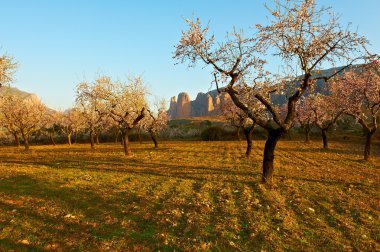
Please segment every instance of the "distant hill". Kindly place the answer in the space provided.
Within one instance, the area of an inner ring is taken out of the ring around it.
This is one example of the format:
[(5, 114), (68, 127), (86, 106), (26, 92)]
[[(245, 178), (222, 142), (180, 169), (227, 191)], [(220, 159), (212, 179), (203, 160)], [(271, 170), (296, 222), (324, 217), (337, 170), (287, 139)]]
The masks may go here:
[(15, 95), (20, 97), (25, 98), (32, 96), (37, 97), (35, 94), (29, 93), (18, 89), (18, 88), (6, 86), (1, 86), (0, 89), (0, 95)]
[[(170, 101), (170, 106), (168, 112), (172, 119), (188, 118), (195, 117), (216, 116), (221, 114), (220, 109), (220, 105), (223, 104), (224, 100), (227, 99), (226, 94), (219, 94), (216, 89), (205, 93), (200, 92), (194, 100), (191, 100), (189, 94), (185, 92), (181, 92), (176, 100), (176, 96), (173, 96)], [(280, 95), (272, 94), (272, 100), (275, 104), (280, 105), (285, 103), (287, 99), (287, 96), (295, 91), (290, 89), (285, 92), (285, 95)], [(344, 67), (337, 67), (316, 72), (313, 77), (328, 77), (341, 70)], [(321, 93), (326, 94), (326, 84), (324, 80), (320, 79), (317, 82), (313, 90), (314, 93)], [(353, 68), (359, 69), (361, 65), (353, 66)], [(341, 74), (350, 69), (351, 68), (347, 68), (340, 73)], [(305, 95), (309, 95), (308, 90)]]

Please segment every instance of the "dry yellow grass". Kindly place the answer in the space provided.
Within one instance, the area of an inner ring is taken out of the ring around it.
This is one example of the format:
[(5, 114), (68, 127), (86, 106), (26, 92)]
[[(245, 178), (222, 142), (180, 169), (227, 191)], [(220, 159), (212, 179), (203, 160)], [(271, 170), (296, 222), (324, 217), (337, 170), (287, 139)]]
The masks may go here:
[(321, 251), (380, 250), (380, 158), (375, 158), (369, 163), (362, 162), (361, 145), (332, 142), (330, 151), (320, 150), (320, 143), (306, 144), (294, 141), (280, 141), (276, 154), (275, 188), (270, 189), (261, 184), (261, 158), (263, 142), (254, 142), (254, 149), (251, 159), (243, 158), (245, 147), (244, 142), (163, 142), (158, 150), (151, 148), (151, 143), (132, 144), (133, 157), (127, 158), (123, 157), (120, 145), (100, 144), (95, 151), (91, 151), (88, 145), (60, 146), (33, 146), (31, 152), (27, 153), (16, 148), (0, 148), (0, 250), (31, 251), (105, 251), (198, 250), (277, 251), (288, 250)]

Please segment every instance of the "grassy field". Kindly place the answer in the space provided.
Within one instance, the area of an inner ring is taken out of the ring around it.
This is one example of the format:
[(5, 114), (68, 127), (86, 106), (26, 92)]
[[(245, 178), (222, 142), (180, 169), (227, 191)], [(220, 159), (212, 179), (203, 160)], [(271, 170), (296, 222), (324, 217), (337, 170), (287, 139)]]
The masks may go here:
[(154, 150), (151, 143), (132, 144), (133, 157), (125, 158), (119, 145), (105, 144), (98, 145), (95, 151), (90, 151), (89, 145), (59, 146), (32, 146), (31, 152), (25, 152), (20, 148), (0, 147), (0, 251), (106, 251), (198, 250), (225, 251), (356, 251), (380, 251), (380, 158), (375, 157), (369, 164), (362, 161), (362, 146), (345, 143), (332, 142), (330, 151), (321, 150), (319, 141), (309, 145), (295, 141), (281, 141), (276, 152), (275, 173), (276, 185), (271, 189), (261, 184), (261, 157), (264, 141), (255, 141), (252, 158), (243, 158), (245, 142), (162, 142), (160, 149)]

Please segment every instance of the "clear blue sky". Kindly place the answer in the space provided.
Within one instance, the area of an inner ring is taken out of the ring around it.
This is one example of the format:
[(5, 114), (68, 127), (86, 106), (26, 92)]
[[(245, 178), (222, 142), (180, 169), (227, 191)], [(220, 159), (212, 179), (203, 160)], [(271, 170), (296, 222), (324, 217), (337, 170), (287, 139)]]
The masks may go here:
[[(210, 21), (211, 29), (215, 34), (220, 36), (234, 27), (247, 29), (257, 23), (265, 23), (267, 12), (263, 5), (265, 0), (237, 0), (233, 1), (211, 0), (172, 1), (166, 0), (156, 1), (76, 0), (46, 0), (42, 1), (32, 0), (0, 0), (1, 33), (0, 40), (1, 51), (14, 56), (19, 63), (15, 82), (11, 85), (20, 89), (37, 94), (49, 106), (56, 109), (65, 109), (72, 106), (75, 98), (75, 86), (83, 79), (92, 80), (99, 74), (106, 74), (122, 79), (129, 74), (142, 74), (153, 95), (167, 99), (183, 91), (188, 92), (193, 100), (198, 92), (206, 92), (210, 89), (212, 77), (209, 70), (201, 68), (189, 69), (184, 65), (175, 65), (171, 55), (181, 34), (181, 30), (186, 28), (183, 17), (199, 17), (204, 21)], [(372, 45), (372, 51), (380, 53), (380, 34), (379, 30), (380, 20), (380, 0), (374, 0), (322, 0), (316, 1), (322, 5), (333, 7), (334, 11), (340, 13), (342, 23), (352, 22), (353, 26), (358, 28), (359, 33), (368, 37)]]

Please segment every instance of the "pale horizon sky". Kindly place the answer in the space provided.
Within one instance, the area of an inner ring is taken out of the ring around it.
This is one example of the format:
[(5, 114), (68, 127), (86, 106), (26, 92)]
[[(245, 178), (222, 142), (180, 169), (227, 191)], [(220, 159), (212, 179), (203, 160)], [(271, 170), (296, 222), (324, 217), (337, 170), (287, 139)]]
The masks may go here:
[[(20, 0), (6, 1), (0, 0), (2, 29), (0, 40), (0, 54), (6, 53), (13, 56), (19, 64), (12, 86), (25, 91), (37, 94), (49, 107), (62, 110), (73, 106), (76, 86), (82, 80), (92, 81), (99, 74), (107, 74), (114, 78), (125, 79), (128, 74), (141, 74), (148, 85), (152, 94), (169, 102), (170, 98), (183, 91), (189, 93), (191, 100), (195, 99), (198, 92), (206, 92), (215, 88), (211, 86), (212, 76), (209, 69), (204, 69), (201, 64), (196, 68), (188, 69), (186, 65), (176, 65), (172, 58), (174, 47), (181, 37), (181, 30), (186, 29), (186, 24), (183, 18), (200, 17), (203, 22), (210, 22), (210, 30), (218, 36), (222, 36), (234, 27), (245, 29), (247, 34), (250, 27), (257, 23), (265, 24), (267, 13), (263, 3), (272, 3), (272, 1), (259, 0), (255, 1), (244, 0), (229, 1), (205, 0), (181, 1), (141, 1), (61, 0), (54, 1), (46, 0)], [(373, 53), (380, 53), (380, 34), (378, 30), (380, 1), (376, 0), (333, 0), (316, 0), (318, 4), (332, 7), (334, 12), (341, 14), (341, 23), (344, 25), (351, 21), (353, 28), (358, 28), (359, 34), (367, 37), (372, 45), (370, 48)]]

